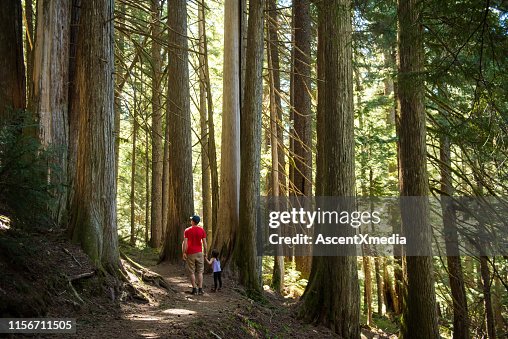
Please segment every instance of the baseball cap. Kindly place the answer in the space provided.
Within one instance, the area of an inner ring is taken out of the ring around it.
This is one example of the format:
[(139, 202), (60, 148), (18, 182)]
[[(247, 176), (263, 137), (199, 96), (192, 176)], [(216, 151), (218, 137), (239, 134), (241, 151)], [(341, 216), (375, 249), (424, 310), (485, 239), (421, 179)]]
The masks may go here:
[(197, 224), (199, 224), (200, 220), (200, 217), (198, 215), (194, 215), (191, 217), (189, 218)]

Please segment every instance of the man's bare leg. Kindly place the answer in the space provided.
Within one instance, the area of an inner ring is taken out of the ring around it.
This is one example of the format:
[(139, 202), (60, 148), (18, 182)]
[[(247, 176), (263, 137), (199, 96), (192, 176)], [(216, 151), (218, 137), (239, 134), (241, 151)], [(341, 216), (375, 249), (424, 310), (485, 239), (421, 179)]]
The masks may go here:
[[(195, 273), (191, 273), (190, 277), (191, 283), (193, 288), (196, 288), (196, 280)], [(201, 281), (202, 279), (202, 273), (201, 275)], [(199, 278), (198, 276), (198, 280), (199, 282)]]
[(202, 286), (203, 280), (203, 273), (198, 273), (198, 277), (197, 282), (198, 282), (198, 286), (201, 290)]

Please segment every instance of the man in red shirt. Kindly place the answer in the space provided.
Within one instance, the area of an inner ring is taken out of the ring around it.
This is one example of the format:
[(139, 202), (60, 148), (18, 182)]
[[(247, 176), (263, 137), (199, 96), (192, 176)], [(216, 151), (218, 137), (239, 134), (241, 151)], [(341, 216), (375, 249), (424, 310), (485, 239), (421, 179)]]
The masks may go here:
[[(183, 255), (183, 259), (186, 260), (187, 268), (193, 289), (191, 293), (194, 295), (197, 294), (202, 295), (203, 293), (202, 285), (203, 279), (204, 263), (203, 250), (205, 254), (207, 250), (206, 233), (202, 227), (198, 226), (201, 217), (195, 215), (191, 217), (191, 226), (185, 229), (184, 234), (184, 241), (182, 247)], [(196, 288), (196, 272), (197, 274), (197, 284), (198, 288)]]

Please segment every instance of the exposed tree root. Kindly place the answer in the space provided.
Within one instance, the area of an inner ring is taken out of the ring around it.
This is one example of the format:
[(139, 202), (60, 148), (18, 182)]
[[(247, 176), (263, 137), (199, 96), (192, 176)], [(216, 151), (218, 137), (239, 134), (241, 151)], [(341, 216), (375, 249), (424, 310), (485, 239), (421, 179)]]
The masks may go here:
[(71, 282), (82, 279), (91, 277), (95, 275), (95, 272), (93, 271), (91, 272), (87, 272), (73, 276), (68, 277), (68, 278), (70, 281)]
[(138, 263), (134, 261), (121, 251), (120, 252), (121, 258), (125, 260), (129, 265), (126, 265), (127, 269), (133, 274), (140, 278), (143, 281), (151, 284), (165, 289), (168, 291), (176, 292), (163, 277), (156, 273), (146, 268)]
[(76, 302), (71, 300), (71, 303), (75, 306), (80, 306), (84, 304), (85, 304), (85, 302), (81, 297), (74, 287), (73, 282), (81, 279), (86, 278), (93, 276), (96, 272), (89, 272), (85, 273), (70, 277), (64, 274), (61, 275), (67, 280), (68, 288), (72, 294), (72, 295), (78, 302), (77, 304)]
[(62, 250), (66, 253), (77, 263), (79, 267), (82, 267), (82, 265), (70, 251), (63, 247), (62, 246)]
[[(148, 303), (152, 302), (152, 298), (150, 297), (148, 293), (144, 292), (142, 286), (138, 283), (140, 282), (137, 277), (133, 278), (129, 275), (137, 276), (131, 270), (133, 268), (128, 265), (123, 265), (123, 269), (119, 269), (120, 274), (124, 283), (125, 283), (126, 290), (131, 297), (138, 300), (143, 302)], [(140, 286), (134, 286), (138, 285)]]
[(214, 337), (218, 339), (223, 339), (221, 337), (212, 331), (210, 329), (210, 334), (214, 336)]
[(72, 282), (69, 278), (68, 280), (68, 284), (70, 289), (74, 296), (79, 302), (80, 305), (83, 305), (85, 303), (83, 299), (80, 296), (72, 284)]

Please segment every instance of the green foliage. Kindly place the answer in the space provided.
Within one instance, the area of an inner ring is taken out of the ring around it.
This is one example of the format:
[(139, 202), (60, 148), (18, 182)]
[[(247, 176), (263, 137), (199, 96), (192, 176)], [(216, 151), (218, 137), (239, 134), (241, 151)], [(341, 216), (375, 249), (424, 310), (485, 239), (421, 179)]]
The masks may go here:
[(301, 272), (297, 270), (294, 262), (285, 262), (285, 285), (289, 291), (290, 295), (298, 296), (302, 295), (308, 282), (308, 280), (301, 277)]
[(373, 321), (375, 325), (375, 327), (384, 331), (384, 332), (391, 333), (397, 333), (399, 332), (399, 328), (396, 322), (395, 322), (388, 318), (384, 316), (380, 316), (376, 314), (373, 314)]
[[(289, 295), (294, 297), (301, 296), (304, 291), (308, 281), (301, 277), (301, 272), (297, 270), (294, 262), (285, 262), (284, 288), (288, 291)], [(263, 285), (271, 286), (272, 280), (273, 269), (274, 261), (274, 257), (263, 257), (263, 261), (262, 274)]]
[(0, 213), (8, 215), (14, 225), (21, 226), (46, 226), (51, 225), (48, 211), (55, 202), (50, 190), (57, 191), (58, 187), (52, 187), (48, 182), (48, 169), (58, 176), (59, 169), (52, 166), (50, 161), (53, 150), (42, 150), (39, 141), (27, 131), (35, 131), (37, 126), (31, 120), (27, 113), (18, 112), (18, 119), (0, 122)]
[(120, 250), (124, 253), (129, 257), (132, 258), (137, 262), (146, 267), (154, 266), (158, 264), (159, 259), (159, 255), (158, 250), (150, 247), (146, 243), (141, 246), (133, 247), (126, 241), (121, 238), (119, 242)]

